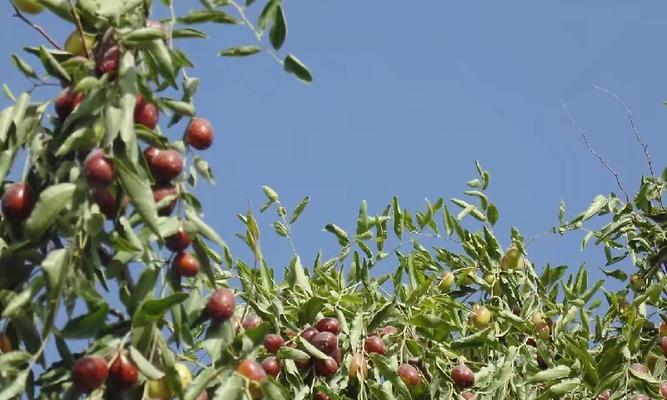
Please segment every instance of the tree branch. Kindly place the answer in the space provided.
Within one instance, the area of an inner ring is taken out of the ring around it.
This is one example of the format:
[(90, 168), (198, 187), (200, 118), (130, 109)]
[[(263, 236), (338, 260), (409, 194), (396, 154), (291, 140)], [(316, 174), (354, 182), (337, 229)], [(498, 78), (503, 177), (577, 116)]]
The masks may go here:
[(636, 139), (642, 148), (649, 168), (650, 173), (653, 177), (655, 176), (650, 155), (648, 149), (648, 145), (644, 142), (640, 136), (638, 129), (634, 121), (633, 113), (623, 100), (619, 96), (612, 92), (607, 89), (597, 86), (594, 88), (608, 94), (617, 100), (625, 109), (629, 119), (630, 125), (632, 129)]
[(92, 59), (92, 55), (88, 46), (86, 42), (82, 25), (81, 20), (77, 12), (74, 4), (72, 0), (68, 0), (71, 10), (71, 12), (76, 22), (76, 26), (85, 52), (88, 59)]
[(20, 19), (25, 23), (30, 26), (43, 36), (52, 46), (59, 50), (63, 50), (61, 46), (41, 27), (35, 24), (28, 19), (16, 6), (12, 0), (11, 4), (15, 12), (13, 16)]
[(588, 151), (594, 156), (600, 160), (600, 161), (605, 167), (615, 178), (617, 184), (619, 188), (624, 194), (627, 202), (629, 202), (630, 198), (627, 192), (623, 186), (620, 179), (619, 175), (610, 165), (606, 160), (606, 159), (592, 149), (588, 141), (588, 139), (585, 133), (581, 127), (576, 121), (564, 103), (562, 106), (580, 135)]

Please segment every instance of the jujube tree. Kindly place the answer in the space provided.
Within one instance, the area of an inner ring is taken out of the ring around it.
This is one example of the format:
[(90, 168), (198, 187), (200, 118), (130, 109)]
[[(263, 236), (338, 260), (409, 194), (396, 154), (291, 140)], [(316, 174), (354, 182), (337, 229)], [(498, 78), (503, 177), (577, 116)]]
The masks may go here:
[[(190, 399), (500, 399), (667, 398), (664, 380), (667, 331), (663, 312), (667, 249), (663, 195), (666, 176), (645, 176), (634, 199), (598, 195), (587, 209), (569, 220), (563, 204), (554, 235), (583, 230), (588, 219), (610, 217), (600, 230), (586, 229), (583, 245), (593, 240), (604, 248), (607, 264), (601, 271), (608, 279), (591, 282), (586, 267), (573, 272), (565, 264), (537, 266), (528, 257), (527, 242), (516, 228), (511, 229), (511, 243), (500, 244), (493, 230), (501, 214), (487, 194), (491, 174), (476, 163), (477, 177), (468, 182), (463, 198), (439, 199), (414, 212), (404, 209), (396, 197), (374, 215), (363, 201), (352, 233), (333, 222), (325, 226), (339, 248), (331, 259), (319, 253), (305, 266), (293, 245), (292, 228), (307, 207), (309, 197), (289, 208), (272, 187), (262, 187), (266, 200), (258, 212), (276, 214), (271, 228), (294, 252), (278, 283), (272, 261), (263, 253), (254, 209), (239, 215), (243, 230), (238, 236), (254, 257), (249, 261), (237, 258), (202, 215), (206, 208), (191, 191), (202, 179), (214, 182), (205, 151), (225, 139), (206, 117), (198, 114), (193, 101), (200, 82), (187, 71), (194, 67), (179, 45), (181, 39), (204, 39), (207, 34), (191, 26), (204, 23), (246, 26), (258, 41), (220, 51), (221, 56), (240, 57), (268, 51), (287, 72), (308, 83), (313, 77), (294, 55), (280, 56), (288, 30), (281, 0), (241, 4), (231, 0), (201, 0), (201, 9), (178, 16), (171, 1), (12, 0), (16, 16), (41, 32), (47, 44), (24, 49), (40, 64), (36, 68), (17, 54), (11, 58), (33, 87), (17, 97), (5, 86), (12, 105), (0, 112), (0, 177), (2, 188), (0, 231), (0, 399), (26, 398)], [(25, 15), (48, 11), (73, 28), (63, 48)], [(162, 22), (151, 19), (153, 8), (165, 6), (171, 16)], [(61, 87), (52, 100), (39, 95), (52, 84)], [(379, 265), (390, 266), (388, 274), (377, 273)], [(256, 25), (247, 15), (257, 7)], [(82, 338), (86, 344), (82, 351), (74, 350)], [(23, 159), (22, 174), (15, 167)]]

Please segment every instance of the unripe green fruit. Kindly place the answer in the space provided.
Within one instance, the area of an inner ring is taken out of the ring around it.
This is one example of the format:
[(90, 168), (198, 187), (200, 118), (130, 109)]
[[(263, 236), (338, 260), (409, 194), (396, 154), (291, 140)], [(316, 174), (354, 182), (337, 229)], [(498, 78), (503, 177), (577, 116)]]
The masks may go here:
[(512, 247), (507, 250), (506, 254), (502, 257), (501, 262), (501, 268), (505, 270), (510, 269), (517, 270), (523, 268), (522, 256), (521, 252), (515, 247)]
[(25, 13), (32, 14), (37, 14), (43, 11), (43, 6), (39, 4), (36, 0), (15, 0), (14, 3), (19, 10)]
[[(90, 51), (95, 47), (95, 35), (84, 33), (84, 40), (82, 40), (78, 30), (74, 30), (67, 38), (65, 44), (65, 51), (76, 56), (87, 57), (86, 48)], [(85, 47), (83, 46), (85, 41)]]
[(442, 291), (449, 291), (454, 284), (455, 280), (455, 275), (451, 272), (445, 272), (442, 276), (442, 277), (438, 285), (439, 289)]
[(472, 307), (472, 319), (473, 325), (477, 328), (482, 329), (488, 327), (491, 321), (492, 315), (490, 311), (485, 307), (481, 305), (477, 304)]

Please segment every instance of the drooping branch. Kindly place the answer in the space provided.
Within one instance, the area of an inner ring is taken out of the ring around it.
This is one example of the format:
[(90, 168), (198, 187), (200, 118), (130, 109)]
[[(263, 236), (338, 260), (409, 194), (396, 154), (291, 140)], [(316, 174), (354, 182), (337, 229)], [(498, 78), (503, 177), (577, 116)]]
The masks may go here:
[(573, 117), (565, 104), (562, 104), (562, 106), (565, 111), (581, 137), (588, 151), (594, 156), (599, 159), (604, 166), (615, 178), (618, 187), (624, 194), (627, 202), (629, 202), (630, 198), (627, 192), (623, 186), (619, 175), (610, 165), (604, 157), (592, 149), (590, 145), (587, 137), (585, 133), (581, 127)]
[(648, 150), (648, 146), (642, 139), (636, 126), (632, 112), (625, 102), (616, 94), (606, 89), (595, 85), (595, 89), (599, 90), (608, 94), (617, 100), (625, 109), (632, 129), (636, 139), (642, 148), (648, 165), (651, 176), (655, 176), (650, 155)]
[(11, 4), (14, 10), (14, 17), (18, 18), (34, 29), (39, 33), (54, 47), (59, 50), (63, 50), (61, 46), (40, 26), (35, 24), (26, 17), (16, 6), (12, 0)]

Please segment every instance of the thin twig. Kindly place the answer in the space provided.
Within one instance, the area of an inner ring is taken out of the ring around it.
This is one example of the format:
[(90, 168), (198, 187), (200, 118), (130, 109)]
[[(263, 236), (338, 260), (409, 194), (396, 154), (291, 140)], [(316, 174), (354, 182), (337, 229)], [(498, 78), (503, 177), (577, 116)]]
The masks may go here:
[(244, 11), (244, 8), (237, 3), (233, 0), (231, 0), (229, 4), (230, 4), (236, 9), (240, 16), (244, 24), (252, 31), (255, 36), (257, 41), (265, 51), (273, 57), (279, 64), (283, 65), (283, 62), (273, 49), (268, 48), (262, 45), (262, 34), (252, 23), (247, 17)]
[(28, 25), (30, 26), (38, 32), (54, 47), (59, 50), (63, 50), (61, 46), (41, 27), (35, 24), (28, 19), (16, 6), (12, 0), (11, 4), (15, 12), (14, 16), (20, 19)]
[(565, 104), (561, 104), (563, 108), (571, 120), (572, 124), (574, 125), (581, 137), (587, 149), (593, 156), (597, 157), (600, 161), (605, 167), (615, 178), (619, 189), (624, 193), (627, 203), (630, 199), (627, 192), (624, 188), (621, 182), (619, 175), (601, 155), (593, 150), (590, 145), (587, 137), (585, 133), (579, 124), (575, 120)]
[(74, 4), (72, 0), (68, 0), (71, 10), (72, 14), (75, 19), (78, 32), (79, 36), (80, 36), (83, 48), (88, 59), (92, 59), (92, 55), (88, 46), (86, 42), (82, 24), (79, 16), (77, 12)]
[(608, 94), (617, 100), (625, 109), (628, 116), (629, 121), (635, 137), (642, 148), (648, 165), (651, 176), (655, 177), (651, 159), (650, 154), (648, 150), (648, 146), (642, 139), (636, 126), (632, 112), (625, 102), (616, 94), (607, 89), (595, 85), (595, 89), (599, 90)]

